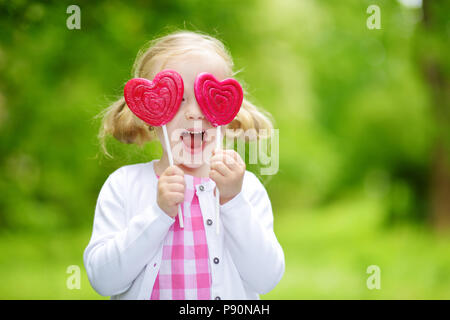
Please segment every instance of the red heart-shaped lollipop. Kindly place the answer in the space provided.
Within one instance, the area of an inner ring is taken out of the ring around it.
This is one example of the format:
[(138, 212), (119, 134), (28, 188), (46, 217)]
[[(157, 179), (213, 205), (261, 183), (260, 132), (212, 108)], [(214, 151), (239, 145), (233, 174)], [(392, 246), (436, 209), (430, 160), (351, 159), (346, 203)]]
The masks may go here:
[(153, 126), (161, 126), (172, 120), (178, 110), (182, 100), (184, 91), (184, 86), (182, 78), (176, 71), (170, 70), (163, 70), (154, 77), (153, 81), (143, 78), (133, 78), (126, 83), (124, 90), (124, 96), (127, 104), (131, 111), (138, 117), (147, 123)]
[(233, 79), (226, 79), (222, 81), (218, 81), (212, 74), (206, 73), (201, 73), (196, 77), (194, 88), (196, 99), (204, 115), (213, 126), (218, 126), (230, 123), (235, 117), (239, 111), (243, 100), (243, 90), (239, 83)]

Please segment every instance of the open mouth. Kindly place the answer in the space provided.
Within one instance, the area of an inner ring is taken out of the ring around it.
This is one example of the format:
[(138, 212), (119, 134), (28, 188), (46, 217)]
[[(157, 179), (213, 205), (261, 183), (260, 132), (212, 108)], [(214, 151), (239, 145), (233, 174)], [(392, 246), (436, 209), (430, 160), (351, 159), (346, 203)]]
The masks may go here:
[(191, 153), (195, 153), (203, 151), (205, 145), (207, 133), (206, 130), (198, 131), (190, 130), (192, 129), (187, 129), (182, 132), (180, 136), (182, 140), (186, 150)]

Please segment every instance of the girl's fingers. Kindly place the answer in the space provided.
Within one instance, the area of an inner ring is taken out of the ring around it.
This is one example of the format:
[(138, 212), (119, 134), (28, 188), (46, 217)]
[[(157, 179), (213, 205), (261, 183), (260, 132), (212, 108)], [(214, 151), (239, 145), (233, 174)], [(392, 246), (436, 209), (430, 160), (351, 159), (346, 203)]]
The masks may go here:
[(183, 176), (175, 175), (171, 176), (165, 176), (163, 179), (164, 182), (171, 183), (179, 183), (183, 185), (185, 185), (185, 181)]
[(224, 155), (221, 155), (216, 158), (211, 158), (211, 165), (212, 167), (214, 163), (222, 163), (226, 165), (231, 172), (235, 172), (241, 168), (241, 167), (235, 159), (231, 156), (227, 154), (222, 154)]
[(218, 150), (213, 153), (213, 157), (211, 157), (211, 161), (213, 161), (213, 159), (223, 159), (228, 156), (230, 158), (235, 161), (227, 160), (230, 161), (226, 164), (231, 164), (235, 162), (236, 163), (240, 166), (245, 166), (245, 163), (237, 152), (233, 150), (229, 149), (224, 149), (226, 150)]
[(170, 183), (172, 184), (168, 185), (168, 190), (170, 190), (172, 192), (179, 192), (184, 194), (185, 188), (185, 186), (179, 183)]
[(169, 176), (178, 175), (184, 175), (184, 173), (182, 169), (175, 165), (171, 166), (170, 166), (164, 171), (163, 175)]
[(222, 183), (225, 178), (225, 177), (216, 170), (215, 169), (211, 169), (209, 173), (209, 177), (217, 183), (215, 184), (220, 183), (218, 184)]
[(210, 168), (215, 170), (219, 172), (222, 176), (227, 176), (231, 175), (232, 172), (223, 162), (219, 161), (215, 161), (211, 163)]
[(236, 156), (233, 153), (229, 152), (225, 152), (225, 150), (219, 150), (221, 151), (217, 151), (210, 159), (210, 161), (220, 161), (228, 163), (232, 163), (237, 162)]
[(234, 150), (228, 149), (227, 149), (223, 151), (237, 162), (235, 163), (237, 163), (242, 166), (242, 165), (245, 166), (245, 163), (239, 154), (239, 153)]
[(177, 205), (183, 202), (184, 200), (184, 194), (183, 194), (179, 192), (169, 192), (167, 195), (170, 200), (171, 203), (172, 201), (172, 205)]
[(225, 161), (224, 159), (225, 164), (229, 167), (231, 171), (236, 171), (241, 168), (240, 167), (237, 160), (234, 156), (229, 154), (225, 154)]

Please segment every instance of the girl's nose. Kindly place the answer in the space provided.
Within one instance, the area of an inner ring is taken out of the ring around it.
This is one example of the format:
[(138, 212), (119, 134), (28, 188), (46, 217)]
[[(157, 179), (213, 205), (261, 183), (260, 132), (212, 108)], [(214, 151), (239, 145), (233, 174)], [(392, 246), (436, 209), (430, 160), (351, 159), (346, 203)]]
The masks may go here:
[(185, 114), (187, 120), (203, 120), (204, 118), (204, 116), (202, 112), (197, 103), (191, 103), (187, 109)]

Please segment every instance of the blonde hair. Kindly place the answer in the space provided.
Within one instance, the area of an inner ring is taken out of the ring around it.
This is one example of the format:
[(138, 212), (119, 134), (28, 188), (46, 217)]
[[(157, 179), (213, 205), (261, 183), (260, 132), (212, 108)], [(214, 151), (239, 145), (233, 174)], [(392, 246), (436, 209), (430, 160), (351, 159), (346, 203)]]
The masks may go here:
[[(174, 32), (151, 41), (139, 51), (133, 66), (132, 77), (152, 79), (159, 71), (163, 70), (165, 65), (170, 58), (181, 55), (192, 50), (211, 50), (224, 59), (230, 77), (235, 77), (237, 72), (233, 72), (234, 63), (228, 51), (222, 42), (211, 36), (198, 32), (182, 30)], [(106, 136), (111, 135), (122, 143), (141, 145), (156, 138), (155, 129), (150, 126), (133, 114), (126, 104), (123, 95), (95, 117), (103, 118), (98, 136), (102, 150), (107, 156), (112, 157), (108, 152), (105, 145)], [(259, 137), (259, 132), (270, 132), (273, 128), (273, 117), (266, 111), (261, 110), (246, 98), (248, 94), (243, 85), (244, 97), (243, 102), (239, 112), (233, 121), (225, 127), (240, 132), (255, 129)], [(162, 61), (162, 65), (157, 63)]]

